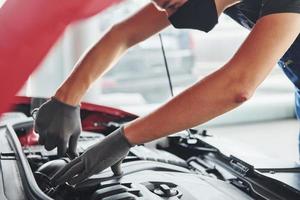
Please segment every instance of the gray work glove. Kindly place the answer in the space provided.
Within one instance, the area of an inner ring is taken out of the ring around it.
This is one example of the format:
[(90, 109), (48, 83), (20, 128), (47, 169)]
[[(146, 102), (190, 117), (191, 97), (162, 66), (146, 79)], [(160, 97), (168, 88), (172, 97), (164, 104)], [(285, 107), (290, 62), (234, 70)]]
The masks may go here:
[(112, 170), (115, 175), (121, 175), (121, 170), (120, 166), (123, 160), (126, 156), (132, 146), (125, 137), (124, 134), (123, 127), (121, 127), (100, 141), (88, 148), (82, 155), (77, 158), (73, 160), (55, 174), (51, 180), (53, 185), (60, 185), (66, 182), (72, 185), (74, 185), (99, 172), (111, 166)]
[(82, 130), (81, 126), (80, 111), (80, 107), (68, 105), (52, 97), (52, 98), (43, 104), (37, 111), (35, 119), (34, 128), (35, 132), (39, 133), (39, 144), (45, 145), (45, 149), (49, 151), (57, 147), (58, 156), (61, 157), (66, 154), (67, 150), (71, 157), (75, 157), (76, 153), (77, 141)]

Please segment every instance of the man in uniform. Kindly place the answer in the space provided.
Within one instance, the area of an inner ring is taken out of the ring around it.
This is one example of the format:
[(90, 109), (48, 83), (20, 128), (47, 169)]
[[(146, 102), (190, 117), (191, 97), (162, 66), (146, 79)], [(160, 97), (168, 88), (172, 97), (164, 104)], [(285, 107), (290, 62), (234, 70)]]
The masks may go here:
[(47, 150), (58, 148), (59, 155), (64, 155), (66, 151), (75, 155), (77, 140), (81, 130), (79, 110), (80, 100), (92, 82), (100, 76), (115, 63), (128, 48), (144, 40), (171, 24), (177, 28), (189, 28), (209, 32), (218, 21), (218, 16), (223, 12), (247, 28), (251, 29), (251, 32), (240, 48), (230, 60), (216, 71), (201, 80), (156, 110), (149, 114), (123, 126), (92, 146), (80, 156), (70, 162), (54, 176), (52, 180), (54, 184), (61, 184), (65, 182), (76, 184), (96, 173), (101, 171), (111, 166), (115, 173), (121, 162), (132, 146), (147, 142), (198, 125), (237, 107), (249, 99), (259, 85), (266, 77), (279, 60), (280, 65), (296, 87), (297, 113), (300, 114), (299, 100), (300, 50), (300, 0), (244, 0), (240, 1), (234, 0), (153, 0), (154, 6), (149, 4), (134, 15), (113, 26), (85, 56), (77, 65), (74, 70), (52, 98), (40, 107), (35, 124), (35, 129), (40, 135), (40, 143), (45, 145)]

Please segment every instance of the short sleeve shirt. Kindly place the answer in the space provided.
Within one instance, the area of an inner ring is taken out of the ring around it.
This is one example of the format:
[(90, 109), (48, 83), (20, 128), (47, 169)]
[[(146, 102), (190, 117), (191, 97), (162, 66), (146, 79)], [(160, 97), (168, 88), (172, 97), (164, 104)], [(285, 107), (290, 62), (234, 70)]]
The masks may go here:
[(300, 0), (242, 0), (242, 1), (230, 7), (223, 12), (232, 18), (243, 26), (249, 29), (251, 29), (255, 24), (258, 19), (262, 17), (270, 14), (281, 13), (286, 13), (290, 12), (295, 13), (300, 13)]

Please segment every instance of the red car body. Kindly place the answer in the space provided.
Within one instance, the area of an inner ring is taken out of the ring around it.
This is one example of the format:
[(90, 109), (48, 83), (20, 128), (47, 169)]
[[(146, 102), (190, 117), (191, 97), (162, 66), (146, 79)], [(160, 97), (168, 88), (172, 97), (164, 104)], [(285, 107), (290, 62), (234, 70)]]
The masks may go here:
[[(114, 128), (114, 124), (109, 125), (113, 122), (124, 123), (130, 121), (138, 117), (133, 114), (114, 108), (108, 107), (87, 103), (82, 103), (81, 107), (81, 111), (82, 127), (84, 131), (87, 131), (103, 133), (110, 133)], [(28, 97), (16, 97), (13, 108), (14, 111), (21, 111), (29, 116), (30, 114), (30, 110), (31, 106), (32, 98)], [(38, 143), (38, 135), (31, 128), (31, 130), (19, 136), (20, 141), (22, 146), (27, 146), (34, 145)]]

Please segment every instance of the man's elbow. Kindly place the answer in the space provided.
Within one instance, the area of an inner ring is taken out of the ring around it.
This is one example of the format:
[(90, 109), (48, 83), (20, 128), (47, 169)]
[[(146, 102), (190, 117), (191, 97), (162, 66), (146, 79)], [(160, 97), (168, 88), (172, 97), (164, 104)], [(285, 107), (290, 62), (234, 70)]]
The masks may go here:
[(233, 101), (234, 99), (234, 103), (241, 104), (247, 101), (252, 97), (254, 92), (250, 90), (244, 89), (242, 89), (240, 90), (234, 94)]
[(231, 81), (230, 86), (230, 92), (231, 98), (233, 102), (233, 103), (237, 104), (241, 104), (249, 100), (253, 95), (255, 91), (255, 88), (248, 84), (247, 84), (240, 80), (236, 80), (238, 81)]

